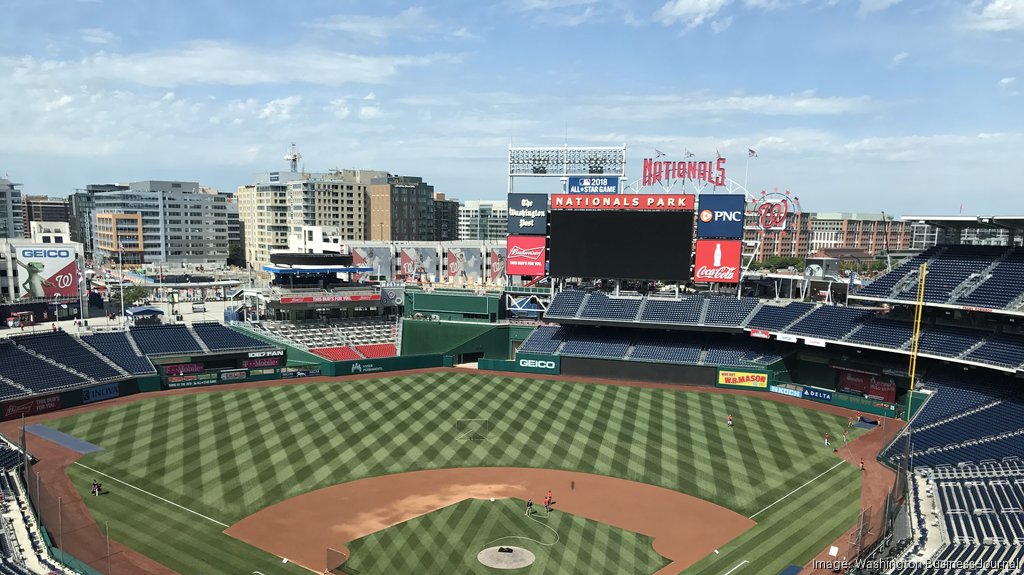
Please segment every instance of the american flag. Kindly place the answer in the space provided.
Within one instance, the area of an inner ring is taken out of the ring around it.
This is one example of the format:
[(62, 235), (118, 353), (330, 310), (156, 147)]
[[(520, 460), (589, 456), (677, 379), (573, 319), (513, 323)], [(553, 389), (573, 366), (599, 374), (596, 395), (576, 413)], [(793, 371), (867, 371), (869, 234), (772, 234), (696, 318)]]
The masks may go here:
[(658, 149), (654, 149), (655, 155), (656, 153), (656, 158), (660, 158), (661, 157), (666, 155)]
[(753, 149), (748, 148), (748, 157), (758, 157), (758, 156), (757, 152)]

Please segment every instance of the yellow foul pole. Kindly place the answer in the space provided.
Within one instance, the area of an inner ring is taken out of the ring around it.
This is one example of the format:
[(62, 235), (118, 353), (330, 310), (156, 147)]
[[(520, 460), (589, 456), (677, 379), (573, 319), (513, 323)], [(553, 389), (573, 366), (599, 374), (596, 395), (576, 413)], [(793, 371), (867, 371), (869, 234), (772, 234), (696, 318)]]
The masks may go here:
[(920, 334), (922, 314), (923, 315), (925, 286), (927, 270), (927, 263), (921, 263), (919, 270), (916, 303), (914, 316), (909, 370), (910, 380), (910, 386), (908, 394), (906, 416), (909, 421), (911, 414), (911, 403), (915, 386), (916, 372), (916, 367)]

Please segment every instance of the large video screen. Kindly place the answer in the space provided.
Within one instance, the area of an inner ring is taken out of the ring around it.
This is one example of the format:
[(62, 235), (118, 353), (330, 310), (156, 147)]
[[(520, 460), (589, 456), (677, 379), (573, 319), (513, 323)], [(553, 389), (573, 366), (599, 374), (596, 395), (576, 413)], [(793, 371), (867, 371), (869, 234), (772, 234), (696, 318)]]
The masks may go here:
[(690, 268), (694, 221), (693, 212), (683, 211), (660, 212), (654, 211), (596, 211), (552, 210), (549, 217), (550, 225), (549, 259), (551, 276), (618, 279), (686, 281), (690, 279)]

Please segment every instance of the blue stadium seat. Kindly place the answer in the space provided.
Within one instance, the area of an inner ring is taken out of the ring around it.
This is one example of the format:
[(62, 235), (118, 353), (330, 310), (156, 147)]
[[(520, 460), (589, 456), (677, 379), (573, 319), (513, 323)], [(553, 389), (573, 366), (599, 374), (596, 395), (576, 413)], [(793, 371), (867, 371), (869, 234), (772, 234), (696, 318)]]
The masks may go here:
[(1024, 337), (1007, 334), (989, 336), (982, 345), (970, 352), (965, 359), (1007, 367), (1016, 367), (1024, 363)]
[(643, 299), (636, 297), (621, 297), (613, 298), (601, 292), (592, 292), (580, 314), (580, 318), (595, 319), (601, 319), (615, 321), (635, 321)]
[(956, 304), (997, 309), (1005, 308), (1024, 294), (1024, 284), (1020, 280), (1024, 275), (1024, 249), (1015, 248), (991, 270), (990, 274), (984, 277), (976, 288), (955, 300)]
[(631, 360), (647, 361), (663, 363), (674, 363), (693, 364), (697, 363), (701, 350), (700, 334), (669, 332), (659, 332), (651, 330), (643, 330), (633, 341), (634, 349), (630, 356)]
[(751, 319), (747, 324), (747, 327), (777, 332), (794, 322), (809, 311), (814, 308), (813, 304), (802, 302), (791, 302), (785, 305), (764, 304)]
[(708, 309), (705, 318), (705, 325), (741, 326), (746, 318), (757, 305), (758, 300), (754, 298), (744, 298), (738, 299), (734, 297), (716, 296), (708, 296)]
[(79, 340), (63, 331), (56, 331), (22, 336), (13, 338), (16, 343), (80, 372), (84, 373), (98, 380), (121, 378), (121, 374), (90, 350), (82, 346)]
[(143, 326), (135, 326), (131, 328), (130, 335), (145, 355), (155, 355), (185, 353), (203, 353), (203, 349), (183, 324), (173, 324), (171, 325)]
[(906, 345), (912, 337), (912, 328), (910, 323), (888, 318), (871, 317), (864, 322), (860, 328), (847, 337), (846, 341), (879, 347), (900, 349)]
[(520, 346), (517, 351), (521, 352), (553, 355), (563, 341), (563, 335), (568, 329), (557, 326), (540, 326), (532, 332)]
[(217, 322), (192, 323), (193, 329), (207, 347), (211, 350), (254, 349), (259, 349), (272, 347), (262, 341), (231, 329)]
[(545, 313), (545, 317), (558, 318), (571, 318), (576, 316), (587, 292), (579, 290), (563, 290), (555, 295)]
[(668, 324), (687, 325), (694, 325), (699, 323), (702, 305), (706, 298), (694, 296), (676, 299), (648, 298), (646, 305), (642, 311), (640, 321), (644, 323), (670, 325)]
[(813, 311), (787, 330), (788, 332), (831, 340), (840, 340), (872, 313), (868, 309), (823, 305)]
[(94, 382), (59, 367), (20, 349), (10, 340), (4, 341), (0, 340), (0, 375), (35, 392), (43, 392), (52, 391), (85, 385)]
[(89, 335), (83, 335), (82, 340), (128, 372), (137, 375), (154, 373), (155, 369), (146, 357), (135, 354), (128, 339), (127, 332), (99, 332)]

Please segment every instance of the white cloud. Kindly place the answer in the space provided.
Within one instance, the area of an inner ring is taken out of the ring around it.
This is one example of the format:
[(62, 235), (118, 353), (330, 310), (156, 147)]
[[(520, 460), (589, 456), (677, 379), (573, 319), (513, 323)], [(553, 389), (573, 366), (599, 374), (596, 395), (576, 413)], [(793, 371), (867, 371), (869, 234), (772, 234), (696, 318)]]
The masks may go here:
[(453, 32), (452, 35), (453, 37), (461, 39), (476, 39), (480, 37), (465, 27), (461, 27)]
[(901, 0), (860, 0), (860, 6), (859, 11), (863, 14), (884, 11), (893, 6), (903, 1)]
[(732, 0), (668, 0), (656, 13), (656, 19), (660, 21), (665, 25), (671, 25), (679, 23), (685, 24), (684, 30), (692, 29), (715, 17), (723, 8), (730, 4)]
[(338, 31), (379, 39), (385, 39), (397, 34), (410, 31), (421, 33), (437, 29), (437, 22), (428, 16), (423, 7), (410, 7), (400, 12), (396, 15), (380, 16), (350, 15), (335, 15), (307, 24), (311, 27), (324, 30)]
[(51, 85), (56, 82), (66, 82), (74, 85), (91, 81), (124, 82), (159, 87), (205, 84), (243, 86), (297, 82), (333, 86), (349, 83), (385, 83), (405, 68), (423, 66), (449, 57), (442, 54), (419, 56), (368, 56), (310, 48), (270, 49), (225, 42), (207, 41), (193, 41), (180, 48), (127, 54), (100, 52), (80, 60), (43, 60), (32, 56), (16, 57), (0, 57), (0, 75), (6, 76), (9, 82), (31, 85)]
[(771, 116), (824, 116), (865, 113), (873, 109), (877, 103), (867, 97), (820, 97), (811, 92), (783, 95), (768, 94), (756, 95), (710, 96), (702, 94), (634, 97), (624, 96), (605, 98), (588, 104), (583, 102), (580, 108), (597, 117), (613, 117), (627, 121), (666, 120), (687, 116), (696, 116), (703, 119), (740, 114)]
[(377, 97), (376, 93), (371, 91), (362, 99), (367, 100), (375, 100), (378, 98)]
[(331, 113), (336, 119), (345, 119), (351, 114), (351, 110), (346, 99), (336, 99), (329, 102), (329, 103), (325, 108), (325, 110)]
[(711, 22), (711, 29), (713, 33), (717, 34), (723, 32), (731, 26), (733, 20), (733, 16), (726, 16), (726, 17)]
[(88, 28), (79, 30), (80, 36), (83, 41), (94, 44), (107, 44), (114, 41), (118, 38), (114, 33), (98, 28)]
[(267, 120), (272, 123), (284, 122), (292, 119), (292, 112), (301, 102), (301, 96), (288, 96), (288, 97), (272, 100), (266, 103), (258, 116), (259, 119)]
[(894, 68), (898, 66), (903, 62), (909, 57), (909, 52), (901, 52), (895, 55), (894, 55), (889, 64), (889, 68)]
[(597, 0), (523, 0), (512, 4), (521, 11), (547, 11), (589, 5), (596, 3)]
[(358, 117), (363, 120), (368, 120), (375, 119), (381, 116), (382, 113), (380, 108), (376, 106), (360, 106)]
[(578, 26), (591, 20), (596, 14), (592, 6), (587, 6), (581, 13), (569, 16), (564, 20), (564, 25), (571, 27)]
[[(973, 0), (971, 7), (971, 26), (978, 29), (992, 31), (1004, 31), (1020, 29), (1024, 29), (1024, 0)], [(980, 7), (980, 11), (976, 10)]]
[(1014, 82), (1015, 82), (1016, 78), (1017, 77), (1004, 77), (999, 80), (1000, 87), (1001, 86), (1008, 86)]

